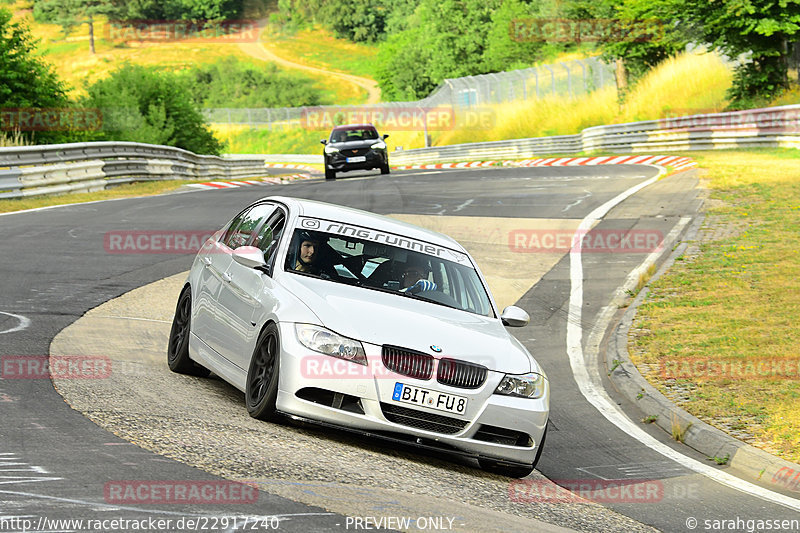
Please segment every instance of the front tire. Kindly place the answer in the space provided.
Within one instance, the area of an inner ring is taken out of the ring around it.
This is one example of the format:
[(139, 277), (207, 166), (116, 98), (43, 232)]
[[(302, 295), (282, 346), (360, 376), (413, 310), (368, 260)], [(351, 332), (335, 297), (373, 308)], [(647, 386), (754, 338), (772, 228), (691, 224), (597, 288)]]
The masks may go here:
[(336, 172), (334, 170), (326, 168), (325, 171), (325, 179), (328, 180), (334, 180), (336, 176)]
[(246, 381), (246, 406), (250, 416), (262, 420), (274, 420), (277, 416), (276, 403), (278, 388), (278, 379), (280, 364), (280, 339), (277, 325), (273, 323), (267, 326), (259, 337), (250, 364)]
[(390, 173), (390, 168), (388, 164), (389, 163), (382, 165), (380, 168), (381, 174), (385, 175)]
[(190, 359), (189, 352), (189, 340), (191, 328), (191, 288), (186, 285), (179, 297), (170, 333), (167, 352), (167, 362), (169, 367), (173, 372), (201, 377), (209, 376), (209, 370), (199, 365)]

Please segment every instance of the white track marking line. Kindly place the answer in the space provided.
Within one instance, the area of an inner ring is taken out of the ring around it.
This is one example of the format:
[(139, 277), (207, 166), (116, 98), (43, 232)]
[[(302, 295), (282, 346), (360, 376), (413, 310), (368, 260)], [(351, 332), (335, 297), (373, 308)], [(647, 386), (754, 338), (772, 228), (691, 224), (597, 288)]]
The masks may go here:
[(8, 316), (15, 318), (19, 321), (18, 325), (12, 328), (6, 330), (0, 331), (0, 334), (11, 333), (23, 330), (29, 327), (31, 322), (28, 318), (21, 315), (14, 314), (0, 311), (0, 314)]
[(600, 377), (595, 373), (590, 375), (584, 356), (581, 325), (583, 301), (583, 273), (580, 237), (614, 207), (635, 193), (658, 180), (664, 172), (663, 170), (658, 175), (628, 189), (589, 213), (581, 222), (575, 233), (576, 245), (570, 253), (570, 286), (569, 315), (566, 338), (567, 352), (574, 378), (583, 396), (608, 420), (624, 432), (651, 449), (691, 470), (726, 486), (793, 510), (800, 511), (800, 501), (758, 486), (722, 471), (713, 468), (683, 454), (662, 443), (647, 433), (620, 411), (603, 388)]

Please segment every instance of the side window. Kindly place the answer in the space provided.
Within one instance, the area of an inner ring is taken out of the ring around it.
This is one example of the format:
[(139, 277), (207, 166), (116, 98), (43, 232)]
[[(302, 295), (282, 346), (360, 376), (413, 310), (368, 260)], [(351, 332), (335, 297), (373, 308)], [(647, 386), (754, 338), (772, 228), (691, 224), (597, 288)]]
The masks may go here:
[(248, 244), (254, 236), (253, 233), (260, 221), (270, 215), (276, 208), (273, 204), (259, 204), (244, 212), (234, 219), (231, 223), (223, 238), (223, 243), (232, 250)]
[(265, 261), (268, 265), (272, 264), (278, 248), (278, 244), (283, 233), (286, 219), (284, 214), (281, 210), (277, 210), (263, 225), (259, 230), (257, 237), (253, 244), (263, 251)]

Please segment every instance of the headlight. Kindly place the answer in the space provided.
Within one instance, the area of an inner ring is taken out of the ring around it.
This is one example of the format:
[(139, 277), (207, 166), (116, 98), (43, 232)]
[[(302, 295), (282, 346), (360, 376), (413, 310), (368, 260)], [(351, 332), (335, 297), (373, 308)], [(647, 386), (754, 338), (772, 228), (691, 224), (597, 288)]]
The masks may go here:
[(371, 149), (386, 149), (386, 144), (382, 141), (378, 141), (378, 142), (371, 145)]
[(543, 375), (533, 373), (522, 375), (505, 375), (493, 393), (498, 394), (529, 398), (539, 398), (545, 393), (545, 379)]
[(324, 148), (324, 153), (329, 154), (338, 153), (339, 149), (335, 147), (330, 145), (326, 145)]
[(367, 359), (362, 345), (359, 341), (341, 336), (325, 328), (318, 326), (306, 324), (296, 324), (296, 334), (299, 341), (304, 346), (314, 351), (360, 364), (367, 365)]

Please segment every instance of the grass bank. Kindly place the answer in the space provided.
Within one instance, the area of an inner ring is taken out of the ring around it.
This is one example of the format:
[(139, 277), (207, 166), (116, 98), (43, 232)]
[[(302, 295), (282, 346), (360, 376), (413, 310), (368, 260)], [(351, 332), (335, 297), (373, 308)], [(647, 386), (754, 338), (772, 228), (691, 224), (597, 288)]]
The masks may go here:
[[(70, 96), (75, 97), (85, 94), (84, 86), (106, 77), (126, 62), (148, 66), (155, 66), (174, 71), (193, 67), (200, 64), (213, 63), (225, 57), (234, 57), (257, 68), (264, 64), (265, 59), (258, 49), (259, 42), (282, 57), (287, 54), (293, 62), (358, 75), (365, 75), (378, 47), (353, 44), (346, 40), (336, 38), (325, 29), (306, 30), (290, 37), (274, 33), (268, 28), (254, 39), (247, 37), (238, 42), (234, 39), (213, 41), (169, 41), (163, 40), (141, 41), (131, 40), (126, 42), (109, 37), (123, 35), (122, 29), (110, 27), (102, 16), (95, 21), (94, 28), (96, 54), (90, 52), (88, 25), (82, 24), (66, 37), (59, 26), (35, 21), (32, 15), (32, 1), (20, 0), (5, 6), (14, 12), (17, 20), (24, 20), (40, 43), (38, 47), (47, 62), (52, 64), (59, 77), (70, 86)], [(323, 75), (282, 67), (283, 69), (314, 80), (325, 101), (355, 103), (361, 102), (367, 95), (347, 81)]]
[[(692, 53), (672, 58), (654, 69), (637, 84), (620, 105), (615, 87), (608, 87), (580, 97), (548, 96), (535, 100), (519, 101), (481, 106), (480, 113), (472, 112), (469, 117), (459, 115), (457, 123), (470, 125), (447, 130), (431, 132), (432, 145), (437, 146), (473, 142), (575, 134), (587, 127), (720, 111), (728, 105), (724, 94), (731, 85), (732, 71), (716, 54)], [(246, 146), (249, 153), (318, 153), (318, 138), (310, 144), (299, 142), (305, 136), (292, 129), (271, 131), (243, 129), (225, 136), (233, 153), (242, 153), (235, 147)], [(391, 136), (388, 143), (391, 151), (398, 145), (407, 149), (423, 147), (425, 143), (422, 131), (387, 131)]]
[(666, 275), (655, 281), (631, 328), (632, 357), (648, 379), (664, 393), (695, 416), (772, 453), (798, 463), (800, 457), (800, 325), (800, 150), (731, 151), (690, 154), (700, 162), (701, 174), (710, 193), (704, 227), (690, 251), (678, 260)]

